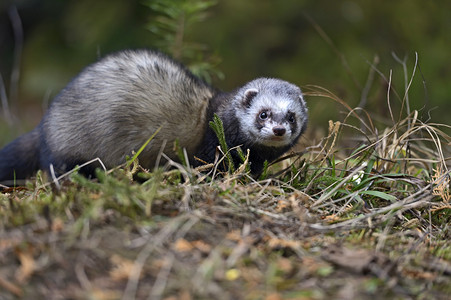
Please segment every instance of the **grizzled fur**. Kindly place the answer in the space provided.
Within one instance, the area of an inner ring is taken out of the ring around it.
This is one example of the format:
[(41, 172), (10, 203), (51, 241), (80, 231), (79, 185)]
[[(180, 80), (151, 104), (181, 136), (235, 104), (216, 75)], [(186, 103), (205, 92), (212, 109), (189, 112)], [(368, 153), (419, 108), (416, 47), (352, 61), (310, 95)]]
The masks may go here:
[(137, 151), (161, 125), (161, 130), (140, 155), (139, 160), (145, 168), (153, 168), (162, 145), (166, 142), (165, 152), (171, 159), (178, 160), (171, 147), (177, 138), (181, 147), (185, 148), (193, 164), (200, 164), (194, 160), (194, 155), (207, 162), (213, 162), (218, 141), (208, 124), (215, 112), (222, 119), (229, 148), (240, 145), (251, 150), (251, 170), (255, 173), (260, 172), (265, 160), (273, 160), (294, 145), (305, 128), (307, 120), (307, 110), (299, 88), (283, 80), (262, 78), (254, 80), (232, 93), (220, 93), (196, 77), (183, 66), (159, 52), (147, 50), (127, 50), (108, 56), (86, 68), (56, 96), (40, 124), (33, 131), (18, 138), (0, 151), (0, 183), (10, 183), (14, 178), (19, 179), (30, 177), (39, 169), (48, 170), (51, 164), (56, 173), (60, 174), (95, 158), (99, 158), (109, 168), (119, 165), (125, 161), (125, 156)]
[[(253, 175), (261, 172), (265, 161), (273, 161), (291, 148), (297, 141), (306, 128), (307, 122), (307, 109), (300, 90), (296, 85), (277, 79), (260, 78), (254, 80), (232, 93), (220, 93), (212, 100), (207, 113), (207, 119), (211, 120), (216, 112), (223, 122), (226, 140), (228, 147), (242, 146), (241, 148), (250, 150), (250, 165)], [(218, 140), (213, 130), (209, 128), (196, 156), (206, 162), (210, 162), (214, 160), (215, 149), (218, 144)], [(238, 165), (241, 161), (236, 151), (231, 151), (235, 165)], [(273, 131), (275, 127), (281, 127), (286, 131), (277, 137)], [(260, 118), (262, 111), (269, 115), (265, 121)]]

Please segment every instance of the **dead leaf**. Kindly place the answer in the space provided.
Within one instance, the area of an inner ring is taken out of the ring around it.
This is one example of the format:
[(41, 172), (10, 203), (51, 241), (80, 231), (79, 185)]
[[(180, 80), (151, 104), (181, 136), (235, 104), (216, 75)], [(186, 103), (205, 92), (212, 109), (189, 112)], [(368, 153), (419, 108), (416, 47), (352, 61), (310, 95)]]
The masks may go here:
[(62, 219), (57, 217), (58, 218), (53, 219), (52, 226), (51, 225), (51, 230), (54, 232), (60, 232), (62, 231), (64, 227), (64, 223)]
[(412, 270), (404, 269), (402, 273), (407, 277), (424, 280), (430, 281), (434, 280), (437, 276), (438, 275), (431, 272), (415, 270)]
[(289, 210), (291, 207), (290, 202), (284, 199), (280, 199), (277, 201), (276, 210), (278, 212), (284, 212), (289, 211)]
[(36, 268), (36, 266), (35, 261), (31, 252), (32, 251), (26, 252), (24, 252), (19, 250), (17, 251), (16, 252), (16, 256), (17, 255), (21, 265), (19, 269), (16, 272), (15, 276), (16, 280), (20, 283), (24, 283), (34, 272)]
[(336, 222), (340, 220), (340, 217), (334, 214), (330, 215), (324, 217), (324, 221), (328, 222), (326, 223), (331, 223)]
[(280, 239), (274, 238), (270, 238), (268, 241), (268, 246), (273, 249), (278, 248), (286, 248), (297, 249), (297, 248), (301, 247), (301, 243), (299, 241), (289, 240)]
[(179, 238), (174, 244), (174, 249), (179, 252), (187, 252), (192, 251), (194, 247), (193, 244), (186, 240), (187, 239)]
[(134, 262), (128, 259), (126, 259), (116, 254), (111, 256), (110, 260), (112, 263), (114, 265), (112, 269), (109, 273), (112, 280), (116, 281), (127, 280), (131, 275), (133, 271)]
[(110, 300), (119, 299), (121, 295), (122, 294), (118, 291), (110, 290), (97, 289), (95, 289), (91, 291), (91, 295), (93, 299), (104, 300)]
[(211, 250), (211, 245), (208, 244), (201, 240), (197, 240), (199, 241), (193, 241), (191, 244), (197, 249), (204, 253), (209, 253)]
[(239, 230), (234, 230), (232, 231), (228, 233), (227, 232), (226, 238), (232, 241), (237, 241), (241, 240), (241, 231)]

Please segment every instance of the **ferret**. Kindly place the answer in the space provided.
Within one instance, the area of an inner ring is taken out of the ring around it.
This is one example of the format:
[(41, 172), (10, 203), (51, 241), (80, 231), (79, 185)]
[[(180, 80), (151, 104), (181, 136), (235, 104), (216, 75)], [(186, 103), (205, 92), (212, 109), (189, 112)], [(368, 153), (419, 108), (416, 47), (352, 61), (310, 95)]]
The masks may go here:
[[(158, 51), (148, 50), (126, 50), (109, 55), (87, 67), (56, 96), (42, 120), (35, 129), (11, 142), (0, 151), (0, 183), (10, 183), (14, 180), (29, 178), (39, 169), (61, 174), (95, 158), (99, 158), (107, 168), (112, 168), (125, 162), (127, 156), (138, 150), (160, 127), (162, 128), (139, 155), (139, 163), (145, 168), (153, 168), (163, 145), (168, 145), (163, 151), (171, 159), (177, 161), (178, 157), (171, 147), (177, 139), (180, 147), (185, 148), (192, 166), (214, 162), (219, 141), (209, 124), (215, 113), (222, 120), (228, 149), (238, 146), (245, 151), (250, 150), (249, 160), (251, 173), (256, 174), (262, 171), (265, 161), (271, 162), (292, 147), (306, 129), (308, 111), (300, 88), (286, 81), (270, 78), (258, 78), (231, 92), (225, 93), (212, 87), (194, 75), (184, 66)], [(232, 151), (233, 162), (237, 167), (242, 160)]]

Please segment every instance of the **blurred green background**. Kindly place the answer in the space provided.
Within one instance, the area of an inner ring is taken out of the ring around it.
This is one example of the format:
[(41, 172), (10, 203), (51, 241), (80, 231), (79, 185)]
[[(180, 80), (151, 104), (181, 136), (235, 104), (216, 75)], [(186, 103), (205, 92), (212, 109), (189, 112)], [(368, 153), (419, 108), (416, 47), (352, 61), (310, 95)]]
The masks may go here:
[[(390, 99), (395, 111), (400, 109), (405, 89), (403, 66), (395, 57), (405, 60), (409, 81), (414, 70), (417, 52), (418, 61), (409, 94), (410, 108), (420, 110), (421, 120), (449, 124), (451, 63), (451, 1), (418, 1), (410, 0), (388, 1), (342, 1), (290, 0), (269, 1), (255, 0), (222, 0), (208, 10), (208, 18), (186, 29), (184, 40), (198, 46), (199, 52), (216, 62), (214, 67), (224, 74), (224, 79), (213, 75), (212, 84), (221, 89), (230, 90), (256, 77), (264, 76), (277, 77), (293, 82), (308, 90), (309, 85), (319, 86), (332, 92), (352, 107), (358, 106), (364, 93), (368, 95), (365, 107), (380, 123), (390, 125), (387, 106), (388, 79), (392, 73), (391, 84), (397, 93), (391, 93)], [(158, 45), (158, 37), (147, 29), (157, 15), (145, 4), (146, 0), (2, 0), (0, 7), (0, 68), (7, 94), (11, 94), (10, 85), (15, 49), (18, 39), (14, 37), (9, 11), (13, 2), (19, 13), (24, 32), (17, 100), (10, 96), (11, 109), (16, 118), (13, 126), (7, 126), (2, 113), (0, 117), (0, 145), (35, 126), (51, 99), (85, 66), (95, 61), (99, 56), (122, 49), (147, 47), (154, 48)], [(345, 108), (328, 98), (311, 96), (307, 98), (310, 109), (310, 135), (319, 136), (326, 133), (328, 120), (343, 120), (347, 113)], [(375, 70), (373, 80), (367, 85), (370, 68)]]

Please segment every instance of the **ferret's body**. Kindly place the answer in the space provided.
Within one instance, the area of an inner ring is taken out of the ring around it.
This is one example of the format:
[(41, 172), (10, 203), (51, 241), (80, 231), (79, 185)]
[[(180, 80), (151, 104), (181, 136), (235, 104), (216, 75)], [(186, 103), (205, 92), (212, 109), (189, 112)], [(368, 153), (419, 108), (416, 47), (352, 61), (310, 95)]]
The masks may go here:
[[(220, 93), (193, 75), (183, 66), (159, 52), (144, 50), (129, 50), (108, 56), (86, 68), (57, 95), (39, 125), (31, 132), (18, 138), (0, 151), (0, 183), (29, 177), (39, 169), (49, 170), (51, 164), (57, 175), (98, 157), (108, 168), (123, 164), (126, 156), (139, 149), (161, 125), (161, 130), (139, 156), (139, 163), (146, 168), (153, 168), (162, 145), (167, 144), (164, 153), (173, 159), (178, 160), (171, 147), (177, 139), (181, 147), (186, 149), (191, 163), (195, 164), (194, 155), (207, 162), (213, 162), (218, 141), (208, 124), (215, 112), (223, 120), (228, 147), (240, 146), (251, 149), (251, 170), (255, 173), (260, 171), (264, 160), (272, 160), (290, 148), (304, 131), (307, 120), (307, 110), (299, 88), (287, 82), (275, 79), (257, 79), (231, 93)], [(265, 111), (263, 115), (265, 119), (258, 117)]]

